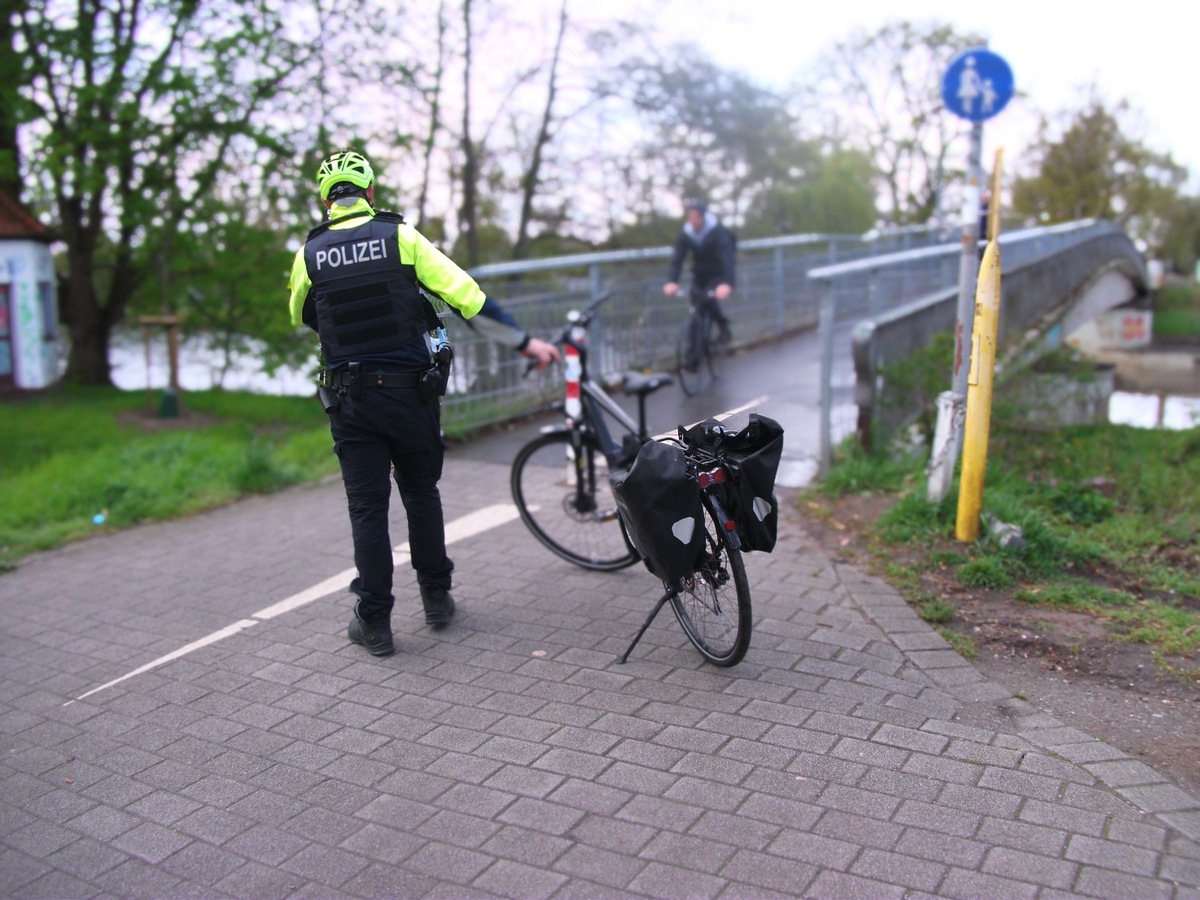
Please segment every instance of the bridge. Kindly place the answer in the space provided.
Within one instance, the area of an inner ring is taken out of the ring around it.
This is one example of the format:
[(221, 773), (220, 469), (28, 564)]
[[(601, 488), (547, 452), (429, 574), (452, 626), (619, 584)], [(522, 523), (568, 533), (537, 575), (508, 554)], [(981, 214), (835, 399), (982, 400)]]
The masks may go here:
[[(766, 410), (789, 427), (788, 453), (802, 483), (828, 464), (832, 446), (867, 423), (871, 431), (882, 434), (910, 420), (920, 411), (913, 405), (879, 402), (879, 391), (889, 369), (955, 326), (961, 252), (960, 236), (927, 229), (902, 229), (866, 235), (808, 235), (740, 241), (737, 290), (732, 309), (737, 347), (757, 352), (738, 354), (732, 378), (740, 379), (740, 390), (679, 402), (671, 411), (681, 419), (707, 416), (715, 403), (735, 405), (771, 394)], [(671, 368), (675, 355), (677, 338), (688, 312), (686, 299), (662, 297), (669, 247), (588, 254), (481, 266), (471, 273), (536, 335), (557, 334), (567, 313), (603, 293), (609, 296), (592, 331), (593, 376), (615, 379), (628, 369)], [(1104, 313), (1146, 293), (1146, 264), (1128, 236), (1109, 222), (1085, 220), (1053, 226), (1012, 230), (1000, 236), (1003, 292), (999, 338), (1010, 367), (1021, 365)], [(523, 361), (499, 353), (483, 339), (457, 330), (458, 373), (443, 415), (449, 430), (458, 422), (499, 422), (535, 407), (549, 408), (561, 391), (561, 375), (552, 372), (525, 378)]]

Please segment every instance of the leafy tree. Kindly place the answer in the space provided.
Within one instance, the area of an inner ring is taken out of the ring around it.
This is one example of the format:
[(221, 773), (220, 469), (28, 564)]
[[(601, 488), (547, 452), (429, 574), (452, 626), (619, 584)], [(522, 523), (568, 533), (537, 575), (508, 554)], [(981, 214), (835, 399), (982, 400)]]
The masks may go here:
[(247, 221), (242, 210), (211, 198), (203, 204), (207, 225), (197, 239), (181, 242), (172, 264), (173, 274), (183, 289), (176, 293), (175, 308), (182, 314), (185, 336), (204, 336), (217, 354), (212, 366), (217, 387), (238, 359), (256, 358), (264, 371), (271, 373), (282, 365), (298, 367), (314, 358), (315, 339), (309, 330), (292, 328), (286, 309), (282, 274), (290, 269), (293, 253), (287, 246), (283, 231)]
[(677, 215), (667, 215), (660, 213), (651, 213), (638, 216), (634, 222), (614, 229), (607, 243), (607, 249), (630, 249), (671, 245), (675, 242), (682, 226), (682, 217)]
[(666, 58), (648, 62), (635, 61), (625, 65), (622, 75), (633, 106), (650, 127), (650, 134), (640, 150), (649, 171), (639, 179), (676, 198), (698, 195), (736, 221), (764, 182), (786, 176), (787, 161), (793, 154), (796, 142), (794, 125), (781, 98), (739, 74), (721, 68), (694, 46), (680, 45)]
[(1013, 190), (1013, 211), (1046, 223), (1089, 217), (1108, 219), (1122, 226), (1157, 253), (1164, 244), (1187, 172), (1168, 155), (1155, 152), (1128, 134), (1120, 119), (1128, 111), (1124, 102), (1111, 109), (1094, 96), (1085, 107), (1072, 115), (1060, 128), (1043, 118), (1038, 140), (1029, 150), (1031, 176), (1016, 179)]
[(860, 30), (835, 45), (818, 61), (815, 83), (798, 96), (805, 121), (817, 123), (822, 136), (840, 140), (867, 151), (884, 180), (887, 217), (895, 224), (924, 223), (937, 212), (948, 181), (962, 172), (950, 164), (950, 149), (964, 132), (960, 121), (944, 111), (940, 88), (942, 76), (955, 54), (984, 42), (976, 35), (956, 33), (950, 25), (892, 22), (872, 34)]
[(1170, 211), (1165, 222), (1165, 234), (1159, 249), (1163, 258), (1170, 261), (1178, 272), (1189, 273), (1194, 272), (1197, 262), (1200, 258), (1200, 198), (1189, 196), (1180, 196)]
[(39, 192), (52, 200), (66, 247), (66, 289), (61, 308), (72, 338), (66, 377), (89, 384), (110, 383), (108, 348), (111, 329), (121, 319), (132, 292), (170, 257), (180, 226), (214, 186), (233, 148), (247, 144), (274, 154), (282, 149), (275, 134), (255, 120), (270, 100), (290, 86), (287, 79), (306, 60), (307, 50), (287, 38), (282, 6), (270, 0), (236, 3), (195, 0), (81, 0), (73, 4), (58, 2), (19, 10), (15, 16), (16, 42), (25, 62), (26, 125), (32, 151), (28, 168)]
[(806, 163), (794, 173), (794, 177), (774, 184), (756, 196), (746, 216), (743, 234), (748, 237), (804, 233), (862, 233), (873, 227), (877, 219), (875, 184), (877, 175), (870, 159), (861, 151), (830, 149), (823, 153), (814, 145), (810, 150)]
[(21, 191), (18, 133), (18, 107), (21, 102), (20, 87), (23, 75), (21, 61), (14, 42), (16, 35), (14, 17), (28, 7), (28, 0), (0, 0), (0, 106), (0, 190), (19, 200)]

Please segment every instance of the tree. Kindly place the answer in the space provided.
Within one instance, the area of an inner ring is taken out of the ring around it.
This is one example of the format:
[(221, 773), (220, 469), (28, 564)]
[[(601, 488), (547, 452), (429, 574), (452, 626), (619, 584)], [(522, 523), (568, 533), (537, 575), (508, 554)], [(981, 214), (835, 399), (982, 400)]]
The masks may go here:
[(755, 192), (772, 179), (786, 177), (786, 160), (792, 157), (796, 142), (794, 125), (781, 98), (739, 74), (721, 68), (695, 47), (685, 45), (674, 48), (668, 57), (650, 62), (631, 61), (621, 72), (634, 109), (649, 125), (650, 135), (641, 148), (641, 160), (647, 171), (632, 179), (676, 198), (703, 197), (733, 221), (741, 217)]
[(823, 152), (814, 145), (807, 161), (794, 178), (773, 185), (756, 196), (747, 213), (743, 236), (753, 237), (803, 233), (832, 233), (857, 234), (870, 230), (877, 221), (875, 182), (877, 175), (870, 159), (862, 151), (828, 148)]
[(28, 9), (28, 0), (0, 0), (0, 47), (3, 51), (0, 55), (0, 192), (4, 192), (17, 199), (21, 197), (20, 162), (18, 136), (20, 92), (23, 76), (23, 67), (15, 40), (17, 36), (14, 19)]
[(528, 255), (531, 240), (530, 229), (534, 216), (534, 201), (539, 189), (545, 151), (553, 136), (554, 105), (558, 90), (559, 64), (568, 22), (566, 0), (562, 0), (556, 38), (548, 70), (546, 98), (527, 166), (521, 178), (521, 207), (516, 239), (513, 249), (513, 259), (519, 259)]
[(462, 15), (464, 32), (463, 53), (463, 107), (460, 145), (463, 156), (461, 180), (462, 184), (462, 200), (458, 220), (460, 235), (465, 240), (467, 265), (473, 266), (479, 264), (480, 250), (478, 231), (478, 206), (479, 150), (472, 136), (471, 123), (471, 99), (472, 93), (471, 74), (474, 48), (471, 15), (471, 0), (463, 0)]
[(195, 0), (83, 0), (20, 10), (15, 17), (18, 49), (24, 56), (26, 68), (27, 131), (33, 154), (28, 167), (37, 189), (53, 202), (66, 249), (67, 276), (61, 311), (72, 336), (66, 377), (88, 384), (110, 384), (108, 348), (111, 329), (120, 320), (133, 290), (168, 260), (181, 225), (215, 185), (232, 150), (243, 143), (276, 154), (283, 149), (270, 130), (255, 120), (266, 104), (287, 87), (287, 79), (308, 58), (306, 48), (287, 39), (281, 7), (270, 0), (236, 3)]
[(1166, 221), (1165, 235), (1159, 250), (1163, 258), (1171, 262), (1177, 272), (1186, 273), (1194, 272), (1197, 263), (1200, 259), (1200, 198), (1189, 196), (1181, 196), (1174, 205)]
[(859, 30), (827, 52), (816, 65), (816, 83), (797, 98), (805, 112), (800, 119), (819, 123), (820, 133), (833, 141), (844, 137), (844, 142), (867, 151), (884, 180), (887, 217), (895, 224), (927, 222), (937, 211), (948, 181), (962, 172), (949, 164), (949, 149), (964, 132), (958, 121), (945, 111), (940, 91), (942, 76), (953, 57), (963, 50), (984, 43), (978, 36), (957, 34), (950, 25), (935, 24), (923, 26), (903, 21), (892, 23), (871, 34)]
[(1028, 168), (1036, 174), (1017, 179), (1013, 188), (1013, 211), (1041, 222), (1067, 221), (1087, 217), (1108, 219), (1120, 225), (1154, 252), (1159, 252), (1167, 238), (1167, 232), (1188, 173), (1168, 155), (1155, 152), (1128, 134), (1120, 119), (1128, 112), (1124, 102), (1110, 109), (1094, 95), (1083, 109), (1068, 116), (1061, 128), (1043, 118), (1037, 142), (1030, 148)]
[(445, 74), (445, 64), (448, 23), (446, 19), (445, 0), (440, 0), (437, 16), (436, 60), (432, 77), (432, 82), (423, 92), (429, 104), (428, 126), (422, 148), (422, 171), (417, 205), (416, 226), (419, 230), (425, 226), (426, 210), (430, 192), (431, 168), (438, 135), (442, 127), (441, 108)]

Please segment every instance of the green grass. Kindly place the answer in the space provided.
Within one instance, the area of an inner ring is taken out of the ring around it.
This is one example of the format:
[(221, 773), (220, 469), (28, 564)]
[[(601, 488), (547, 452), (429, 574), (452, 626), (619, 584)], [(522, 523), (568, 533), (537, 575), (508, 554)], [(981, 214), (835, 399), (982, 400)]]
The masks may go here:
[(974, 659), (977, 654), (975, 645), (971, 638), (954, 631), (948, 627), (940, 626), (936, 630), (958, 654), (967, 659)]
[(0, 565), (10, 566), (24, 555), (102, 531), (194, 513), (249, 494), (265, 493), (337, 471), (326, 418), (312, 398), (272, 397), (220, 391), (188, 393), (182, 397), (186, 410), (202, 414), (194, 426), (191, 419), (153, 421), (145, 429), (136, 416), (147, 408), (146, 394), (108, 389), (63, 388), (42, 395), (5, 402), (0, 429), (6, 452), (0, 472)]
[(828, 476), (819, 487), (823, 493), (838, 496), (849, 493), (888, 492), (896, 491), (910, 481), (915, 471), (919, 471), (920, 463), (915, 457), (904, 455), (893, 455), (886, 452), (866, 452), (855, 438), (851, 438), (839, 445), (835, 454), (835, 463)]
[(952, 603), (940, 600), (930, 599), (920, 604), (917, 609), (918, 613), (922, 619), (928, 622), (938, 624), (945, 624), (953, 620), (957, 607)]
[[(983, 514), (1020, 527), (1025, 545), (1004, 550), (984, 530), (978, 541), (955, 550), (944, 549), (954, 538), (958, 485), (941, 504), (926, 501), (922, 460), (904, 456), (888, 462), (863, 456), (849, 458), (850, 473), (838, 476), (839, 461), (821, 489), (830, 495), (891, 487), (897, 501), (873, 525), (874, 536), (886, 544), (929, 549), (923, 564), (885, 562), (885, 575), (912, 596), (919, 586), (918, 572), (951, 568), (960, 584), (975, 588), (1008, 589), (1021, 585), (1016, 598), (1043, 606), (1074, 609), (1104, 618), (1118, 637), (1151, 643), (1158, 655), (1194, 656), (1200, 648), (1200, 614), (1193, 609), (1200, 596), (1200, 489), (1200, 428), (1183, 431), (1154, 431), (1106, 424), (1047, 431), (1028, 431), (1010, 417), (998, 401), (993, 415), (983, 500)], [(929, 609), (928, 595), (911, 597), (919, 612)], [(1106, 576), (1137, 594), (1101, 586)], [(1000, 392), (1019, 390), (1019, 386), (1003, 385)]]
[(1193, 284), (1178, 284), (1166, 287), (1157, 292), (1154, 304), (1153, 329), (1155, 336), (1181, 338), (1200, 338), (1200, 286)]
[(1014, 582), (1014, 578), (1010, 571), (1012, 567), (1003, 559), (997, 556), (985, 555), (969, 561), (960, 566), (957, 571), (957, 577), (962, 584), (969, 587), (999, 589), (1010, 587)]
[(1020, 601), (1047, 607), (1071, 609), (1109, 620), (1117, 624), (1126, 640), (1154, 645), (1157, 650), (1168, 656), (1192, 656), (1200, 649), (1200, 615), (1187, 609), (1154, 600), (1141, 600), (1129, 593), (1116, 591), (1081, 580), (1065, 580), (1040, 589), (1019, 591), (1013, 596)]
[(1200, 311), (1192, 310), (1167, 310), (1154, 313), (1153, 322), (1153, 332), (1155, 336), (1177, 338), (1200, 338)]

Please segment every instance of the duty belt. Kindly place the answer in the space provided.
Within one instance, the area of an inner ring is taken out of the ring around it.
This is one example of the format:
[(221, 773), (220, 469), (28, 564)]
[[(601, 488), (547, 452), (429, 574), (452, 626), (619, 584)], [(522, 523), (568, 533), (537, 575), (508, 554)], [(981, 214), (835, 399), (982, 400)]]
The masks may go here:
[[(358, 384), (365, 387), (388, 387), (411, 388), (419, 386), (421, 377), (421, 372), (386, 372), (380, 371), (368, 372), (358, 371)], [(325, 386), (334, 387), (355, 387), (355, 372), (344, 369), (333, 372), (325, 371), (322, 382)]]

